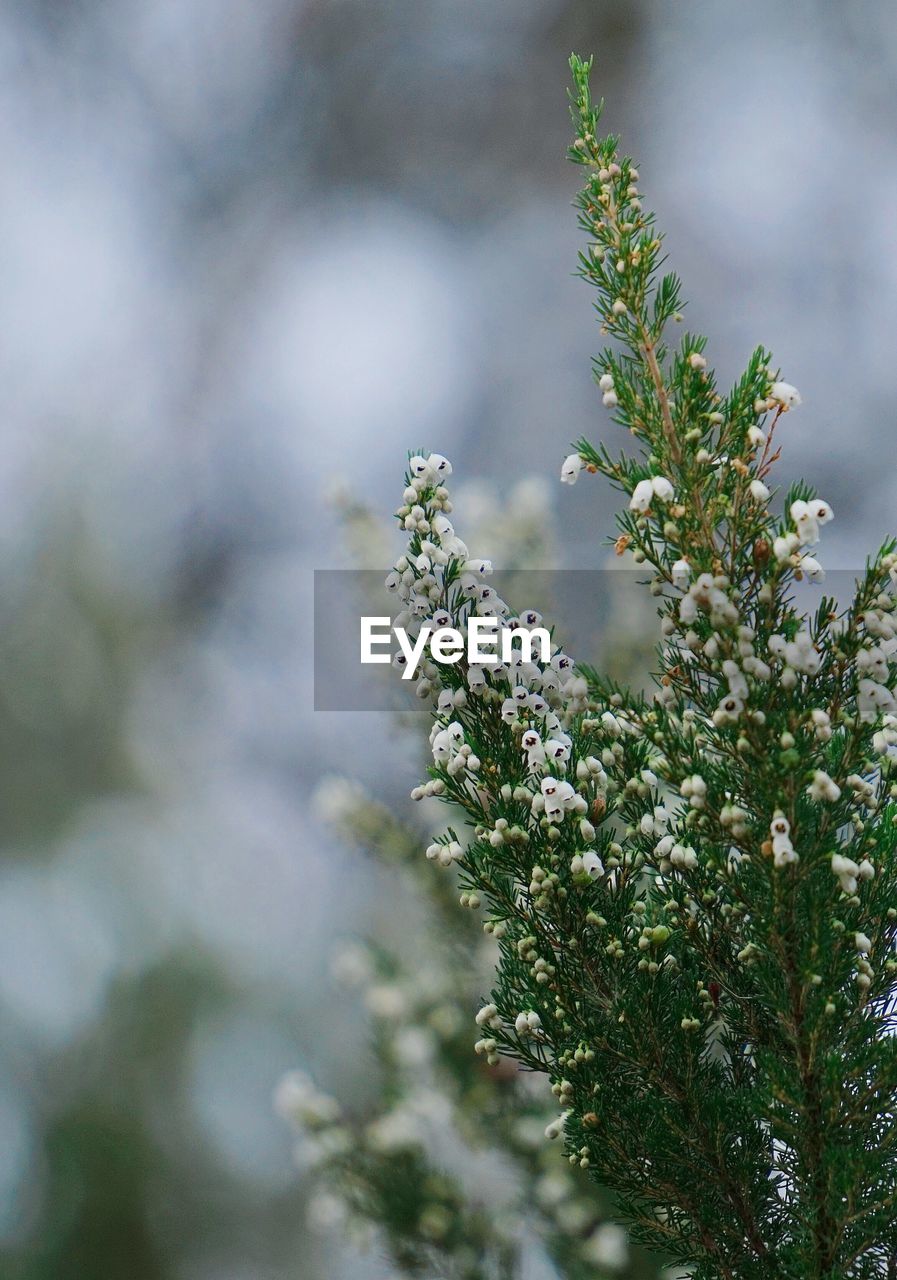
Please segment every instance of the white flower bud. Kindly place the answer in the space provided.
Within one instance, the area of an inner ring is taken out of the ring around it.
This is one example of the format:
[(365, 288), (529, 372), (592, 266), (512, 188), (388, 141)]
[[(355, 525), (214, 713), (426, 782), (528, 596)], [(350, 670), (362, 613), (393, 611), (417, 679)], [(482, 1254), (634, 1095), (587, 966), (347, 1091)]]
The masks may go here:
[(654, 488), (651, 479), (645, 479), (638, 482), (633, 491), (629, 505), (631, 510), (643, 514), (650, 508), (654, 495)]
[(582, 457), (577, 453), (573, 453), (567, 457), (562, 465), (560, 476), (561, 482), (571, 485), (575, 484), (580, 471), (582, 467)]
[(769, 394), (771, 399), (786, 409), (799, 406), (803, 401), (796, 387), (789, 383), (782, 381), (777, 381), (771, 386)]
[(427, 464), (434, 475), (440, 483), (451, 475), (453, 470), (452, 465), (447, 458), (440, 454), (436, 453), (431, 453), (427, 460)]
[(565, 1111), (555, 1120), (548, 1125), (545, 1130), (545, 1137), (550, 1140), (555, 1140), (560, 1137), (564, 1130), (565, 1125), (569, 1112)]
[(476, 1025), (481, 1027), (493, 1024), (496, 1020), (498, 1011), (496, 1006), (490, 1003), (482, 1007), (477, 1013), (475, 1017)]

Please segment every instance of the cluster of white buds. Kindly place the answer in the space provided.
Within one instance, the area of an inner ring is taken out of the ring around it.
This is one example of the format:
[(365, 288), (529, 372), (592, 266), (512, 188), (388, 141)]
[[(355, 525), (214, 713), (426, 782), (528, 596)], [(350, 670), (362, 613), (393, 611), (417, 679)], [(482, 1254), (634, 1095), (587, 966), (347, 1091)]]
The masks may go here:
[(882, 683), (887, 681), (889, 674), (889, 663), (894, 651), (894, 644), (882, 642), (881, 643), (863, 648), (858, 652), (856, 662), (857, 670), (877, 682)]
[(548, 776), (542, 779), (539, 792), (534, 795), (531, 804), (532, 812), (536, 815), (543, 814), (552, 823), (562, 822), (568, 812), (581, 815), (586, 813), (588, 806), (584, 797), (577, 792), (571, 783), (552, 776)]
[(742, 703), (747, 700), (749, 692), (748, 683), (743, 671), (733, 659), (725, 659), (721, 666), (721, 671), (727, 682), (730, 694), (739, 699)]
[(858, 955), (856, 982), (862, 992), (868, 989), (872, 985), (873, 971), (871, 964), (866, 957), (872, 952), (872, 941), (864, 932), (855, 932), (854, 937), (854, 942)]
[(431, 453), (426, 459), (418, 454), (409, 459), (409, 470), (412, 476), (412, 487), (420, 492), (429, 487), (442, 484), (452, 473), (452, 465), (446, 457), (437, 453)]
[(807, 789), (807, 793), (813, 801), (833, 803), (841, 797), (841, 789), (824, 770), (819, 769), (814, 772), (813, 778)]
[(485, 1037), (476, 1041), (474, 1045), (474, 1050), (477, 1055), (481, 1055), (485, 1057), (488, 1065), (497, 1065), (500, 1060), (497, 1042), (493, 1037)]
[(462, 709), (467, 703), (467, 693), (462, 687), (457, 689), (444, 689), (440, 691), (437, 700), (437, 710), (444, 715), (449, 715), (452, 711)]
[(795, 500), (788, 511), (796, 528), (778, 536), (773, 540), (773, 553), (778, 563), (792, 565), (798, 573), (814, 581), (821, 581), (825, 576), (822, 566), (815, 557), (801, 552), (801, 547), (814, 546), (819, 542), (819, 528), (834, 518), (832, 509), (827, 502), (818, 499), (810, 501)]
[(686, 625), (696, 620), (701, 612), (709, 614), (712, 625), (718, 627), (734, 626), (738, 620), (738, 610), (725, 591), (730, 586), (729, 579), (724, 575), (713, 575), (706, 572), (699, 575), (683, 596), (679, 604), (679, 620)]
[(868, 859), (863, 859), (859, 864), (844, 855), (834, 853), (831, 859), (831, 866), (833, 874), (838, 878), (842, 892), (846, 895), (851, 896), (856, 893), (859, 881), (873, 879), (875, 875), (875, 869), (873, 865)]
[(441, 779), (430, 779), (425, 783), (417, 786), (410, 791), (410, 798), (414, 801), (419, 801), (424, 799), (443, 795), (446, 789), (445, 782)]
[(849, 774), (845, 780), (847, 785), (852, 791), (857, 802), (868, 809), (873, 810), (879, 806), (876, 794), (876, 787), (873, 782), (857, 774)]
[(696, 851), (690, 846), (683, 845), (677, 841), (675, 836), (670, 834), (661, 838), (655, 847), (654, 852), (658, 859), (658, 868), (662, 875), (669, 873), (674, 868), (685, 870), (691, 870), (697, 867), (698, 861)]
[(813, 675), (818, 671), (822, 661), (820, 653), (816, 647), (810, 632), (805, 629), (798, 632), (793, 640), (787, 641), (783, 635), (775, 634), (769, 637), (768, 650), (772, 656), (783, 664), (780, 680), (784, 688), (791, 689), (796, 685), (798, 674)]
[(744, 712), (745, 706), (744, 699), (729, 692), (720, 701), (713, 713), (712, 718), (714, 725), (719, 728), (737, 724)]
[(781, 810), (776, 810), (770, 823), (770, 832), (772, 839), (772, 850), (775, 867), (779, 868), (798, 861), (798, 855), (793, 846), (790, 836), (790, 823)]
[(676, 868), (688, 870), (695, 869), (698, 865), (698, 858), (694, 848), (676, 843), (670, 851), (669, 860), (672, 866)]
[(603, 792), (607, 786), (608, 779), (602, 763), (594, 756), (588, 756), (578, 760), (576, 768), (577, 779), (581, 782), (593, 782), (599, 791)]
[(656, 805), (651, 812), (642, 815), (639, 824), (639, 829), (642, 835), (649, 837), (660, 837), (666, 832), (669, 822), (669, 813), (664, 805)]
[(534, 1011), (528, 1010), (519, 1012), (515, 1019), (515, 1030), (520, 1038), (531, 1039), (542, 1038), (542, 1025), (540, 1015)]
[(897, 717), (890, 715), (884, 715), (881, 728), (873, 735), (873, 747), (878, 755), (889, 760), (897, 760)]
[(447, 763), (452, 760), (459, 750), (464, 741), (464, 732), (463, 727), (458, 721), (454, 721), (444, 728), (440, 728), (438, 722), (433, 725), (430, 734), (430, 740), (434, 762), (439, 763)]
[(857, 701), (860, 720), (866, 723), (872, 723), (883, 713), (893, 713), (897, 707), (893, 691), (885, 685), (869, 677), (859, 679)]
[(883, 595), (878, 597), (873, 608), (868, 609), (860, 616), (865, 632), (872, 637), (884, 640), (891, 640), (897, 637), (897, 624), (893, 618), (894, 602), (892, 596)]
[(629, 506), (632, 511), (638, 514), (644, 514), (648, 512), (655, 499), (660, 502), (666, 504), (674, 499), (675, 493), (672, 483), (664, 476), (655, 476), (637, 482), (631, 496)]
[(451, 839), (446, 842), (434, 842), (426, 848), (426, 856), (428, 860), (436, 862), (440, 867), (449, 868), (464, 856), (463, 846), (456, 840)]
[[(522, 713), (528, 720), (534, 717), (539, 720), (542, 733), (530, 724), (524, 732), (521, 742), (531, 771), (553, 762), (564, 764), (569, 757), (571, 741), (563, 729), (559, 714), (574, 701), (585, 696), (588, 690), (586, 682), (574, 674), (572, 659), (563, 654), (554, 654), (548, 667), (541, 668), (534, 662), (521, 662), (518, 657), (507, 671), (508, 681), (513, 687), (510, 695), (502, 701), (500, 715), (507, 725), (516, 725)], [(502, 675), (501, 670), (491, 669), (493, 675)], [(543, 733), (548, 736), (543, 743)]]
[[(447, 514), (451, 509), (448, 493), (442, 484), (452, 472), (451, 463), (443, 456), (435, 453), (426, 458), (418, 454), (409, 460), (410, 483), (403, 492), (403, 504), (397, 512), (407, 532), (422, 534), (426, 538), (431, 532), (435, 532), (445, 554), (466, 555), (463, 544), (456, 538)], [(420, 503), (420, 497), (427, 490), (434, 490), (430, 505), (436, 512), (443, 513), (434, 519)], [(436, 544), (429, 544), (427, 551), (438, 554), (440, 547)], [(397, 566), (399, 573), (405, 571)]]
[(475, 1016), (475, 1023), (480, 1028), (489, 1028), (496, 1029), (501, 1026), (501, 1020), (496, 1005), (492, 1003), (488, 1003), (481, 1008)]
[[(572, 716), (588, 707), (589, 683), (576, 673), (572, 658), (555, 648), (548, 659), (537, 661), (520, 653), (502, 653), (502, 660), (468, 665), (464, 688), (445, 688), (435, 694), (436, 716), (429, 736), (434, 762), (449, 780), (460, 774), (477, 775), (481, 764), (464, 736), (470, 697), (481, 698), (492, 706), (520, 743), (528, 773), (539, 779), (538, 789), (521, 784), (501, 788), (503, 798), (527, 802), (534, 824), (561, 824), (571, 813), (578, 821), (584, 848), (572, 858), (573, 874), (593, 878), (605, 872), (599, 854), (587, 847), (596, 840), (595, 828), (587, 818), (588, 802), (583, 792), (605, 791), (609, 783), (601, 760), (593, 757), (577, 761), (576, 786), (565, 778), (574, 742), (564, 727)], [(387, 584), (401, 596), (405, 607), (396, 622), (406, 625), (410, 634), (428, 624), (432, 631), (451, 625), (463, 632), (472, 613), (504, 619), (504, 626), (537, 627), (543, 619), (536, 609), (524, 609), (517, 618), (486, 580), (493, 569), (490, 561), (471, 558), (465, 546), (462, 556), (443, 556), (431, 538), (455, 538), (454, 529), (443, 515), (448, 496), (441, 488), (435, 501), (431, 489), (419, 490), (430, 537), (420, 542), (420, 529), (412, 534), (412, 550), (398, 561)], [(477, 836), (496, 846), (526, 838), (526, 832), (498, 816), (492, 825), (477, 826)], [(465, 855), (459, 842), (444, 837), (427, 848), (427, 858), (448, 869)], [(555, 890), (557, 876), (542, 874), (532, 893), (547, 901)], [(437, 667), (423, 661), (424, 683), (438, 685), (444, 677)], [(478, 1046), (489, 1062), (497, 1061), (495, 1045), (487, 1040)], [(432, 781), (411, 793), (416, 798), (435, 793)], [(465, 906), (479, 905), (479, 897), (466, 891), (460, 899)], [(490, 801), (479, 780), (472, 782), (485, 807)], [(618, 734), (630, 726), (610, 718)], [(436, 780), (442, 793), (446, 790), (441, 778)]]
[(897, 658), (897, 626), (893, 613), (893, 599), (885, 595), (878, 597), (874, 607), (860, 615), (866, 643), (857, 655), (858, 689), (858, 709), (861, 721), (869, 723), (874, 722), (880, 715), (891, 716), (897, 711), (889, 665)]
[[(603, 373), (599, 379), (599, 389), (601, 390), (603, 402), (606, 407), (611, 409), (616, 407), (619, 403), (615, 387), (613, 376), (609, 373)], [(625, 313), (625, 304), (623, 304), (623, 310)]]
[[(510, 824), (506, 818), (500, 817), (495, 820), (493, 828), (489, 833), (489, 843), (493, 848), (497, 848), (504, 844), (508, 839), (514, 839), (519, 832), (520, 828), (511, 828)], [(485, 834), (487, 827), (478, 828), (478, 833)], [(530, 798), (530, 792), (525, 790), (526, 798)]]
[(823, 742), (830, 741), (832, 736), (831, 720), (829, 714), (821, 708), (815, 708), (810, 713), (810, 720), (813, 726), (813, 731), (817, 739)]
[(749, 832), (748, 813), (737, 804), (727, 803), (721, 807), (719, 818), (721, 825), (730, 832), (734, 839), (740, 840)]
[[(571, 860), (571, 872), (574, 876), (585, 875), (593, 879), (604, 874), (605, 869), (602, 861), (598, 854), (592, 850), (577, 853)], [(592, 831), (594, 839), (594, 828)]]
[[(516, 617), (487, 580), (493, 569), (490, 560), (471, 557), (444, 513), (451, 509), (448, 492), (436, 479), (451, 473), (451, 464), (439, 454), (411, 459), (412, 482), (405, 491), (406, 507), (398, 511), (412, 535), (412, 549), (398, 559), (385, 584), (398, 595), (403, 604), (393, 623), (415, 642), (410, 651), (405, 642), (392, 661), (396, 667), (406, 669), (411, 658), (418, 664), (417, 695), (436, 699), (440, 722), (431, 738), (436, 762), (451, 775), (477, 772), (481, 762), (467, 746), (452, 737), (453, 727), (444, 723), (465, 706), (469, 695), (485, 698), (504, 683), (508, 689), (501, 712), (508, 725), (525, 718), (525, 727), (534, 728), (539, 740), (529, 754), (532, 771), (555, 765), (562, 771), (571, 745), (563, 732), (563, 722), (587, 707), (588, 683), (575, 672), (572, 659), (556, 649), (547, 663), (534, 661), (512, 645), (509, 659), (468, 663), (464, 689), (440, 689), (442, 653), (438, 649), (447, 627), (464, 635), (469, 632), (473, 615), (496, 620), (507, 632), (518, 626), (532, 630), (543, 621), (537, 610), (525, 609)], [(406, 503), (415, 497), (413, 513)]]
[(705, 808), (706, 802), (707, 784), (701, 775), (694, 774), (685, 778), (680, 785), (680, 795), (684, 798), (688, 799), (690, 808), (698, 810)]
[(861, 992), (865, 992), (871, 987), (874, 974), (874, 970), (868, 960), (861, 954), (857, 963), (856, 983)]
[(819, 527), (826, 524), (834, 518), (833, 510), (828, 503), (820, 499), (815, 499), (810, 501), (796, 500), (791, 504), (789, 512), (802, 546), (815, 546), (819, 541)]
[[(722, 665), (722, 671), (729, 683), (730, 691), (743, 698), (747, 697), (747, 684), (742, 673), (746, 673), (761, 681), (767, 681), (771, 675), (770, 667), (756, 655), (755, 648), (756, 633), (750, 626), (738, 625), (736, 647), (741, 666), (732, 660), (726, 660)], [(710, 637), (711, 652), (704, 646), (705, 655), (716, 658), (717, 638)]]

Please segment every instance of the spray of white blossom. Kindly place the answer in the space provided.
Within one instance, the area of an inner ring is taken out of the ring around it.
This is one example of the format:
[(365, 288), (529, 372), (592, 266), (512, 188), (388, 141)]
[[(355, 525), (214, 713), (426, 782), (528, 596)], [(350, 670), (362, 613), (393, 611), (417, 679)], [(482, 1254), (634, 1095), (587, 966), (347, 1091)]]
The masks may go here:
[[(416, 691), (433, 711), (429, 779), (411, 794), (437, 797), (464, 811), (466, 832), (449, 827), (431, 845), (431, 860), (459, 877), (464, 906), (479, 912), (500, 950), (495, 982), (474, 1038), (478, 1056), (497, 1067), (505, 1057), (546, 1076), (559, 1112), (546, 1135), (563, 1141), (568, 1160), (615, 1190), (631, 1229), (710, 1280), (888, 1277), (897, 1255), (897, 1147), (893, 1143), (897, 1058), (892, 1028), (897, 960), (895, 618), (897, 559), (892, 542), (870, 559), (846, 608), (823, 596), (810, 614), (795, 603), (794, 584), (824, 577), (817, 549), (833, 511), (802, 482), (778, 501), (773, 482), (777, 438), (802, 399), (759, 348), (731, 391), (719, 391), (700, 336), (668, 337), (683, 311), (678, 278), (661, 272), (662, 240), (640, 194), (640, 174), (612, 137), (600, 138), (587, 65), (573, 57), (574, 159), (585, 171), (577, 208), (589, 244), (580, 257), (580, 274), (594, 288), (602, 331), (613, 342), (595, 362), (602, 403), (636, 446), (628, 456), (580, 440), (562, 466), (562, 481), (600, 472), (623, 496), (615, 545), (643, 567), (661, 619), (657, 687), (653, 700), (622, 690), (559, 650), (546, 662), (447, 666), (425, 659)], [(475, 557), (453, 529), (446, 459), (421, 452), (410, 457), (399, 520), (409, 542), (390, 576), (405, 627), (430, 626), (436, 613), (462, 632), (475, 615), (511, 624), (523, 615), (490, 586), (491, 563)]]

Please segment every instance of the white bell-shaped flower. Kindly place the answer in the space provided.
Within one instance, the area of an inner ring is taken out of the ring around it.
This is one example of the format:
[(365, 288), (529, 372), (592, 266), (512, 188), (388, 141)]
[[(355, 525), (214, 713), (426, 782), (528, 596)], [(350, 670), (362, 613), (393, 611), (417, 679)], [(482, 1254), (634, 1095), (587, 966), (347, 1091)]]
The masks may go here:
[(582, 467), (582, 460), (578, 452), (568, 456), (563, 462), (560, 475), (561, 482), (567, 484), (571, 485), (575, 484)]
[(637, 483), (631, 496), (629, 506), (632, 511), (642, 514), (648, 511), (655, 495), (651, 479), (644, 479)]
[(777, 381), (771, 386), (769, 394), (771, 399), (786, 409), (797, 407), (803, 402), (796, 387), (786, 381)]

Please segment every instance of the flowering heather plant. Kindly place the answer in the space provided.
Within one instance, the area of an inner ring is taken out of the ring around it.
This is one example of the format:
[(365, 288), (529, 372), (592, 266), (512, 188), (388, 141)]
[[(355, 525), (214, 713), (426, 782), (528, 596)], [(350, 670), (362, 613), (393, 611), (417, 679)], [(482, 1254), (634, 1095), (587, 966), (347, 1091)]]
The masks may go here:
[(495, 944), (484, 938), (472, 915), (458, 920), (456, 897), (447, 878), (435, 875), (420, 856), (420, 833), (354, 783), (329, 777), (320, 783), (315, 808), (338, 834), (383, 862), (404, 888), (419, 888), (429, 946), (425, 958), (376, 943), (349, 942), (334, 955), (334, 977), (360, 994), (372, 1028), (372, 1065), (377, 1067), (377, 1087), (345, 1106), (321, 1090), (302, 1072), (289, 1072), (277, 1087), (276, 1106), (298, 1132), (297, 1158), (313, 1188), (307, 1211), (311, 1225), (349, 1235), (356, 1243), (378, 1245), (404, 1274), (451, 1280), (517, 1280), (530, 1273), (534, 1254), (550, 1259), (554, 1274), (567, 1280), (657, 1280), (660, 1266), (642, 1251), (630, 1249), (624, 1230), (608, 1220), (609, 1197), (579, 1170), (566, 1167), (557, 1149), (543, 1141), (551, 1101), (537, 1077), (513, 1069), (492, 1070), (470, 1052), (469, 1019), (494, 963)]
[[(577, 202), (589, 246), (580, 258), (580, 275), (594, 287), (602, 331), (615, 341), (595, 362), (604, 405), (636, 441), (634, 454), (617, 456), (582, 439), (563, 465), (562, 479), (573, 484), (582, 471), (603, 473), (625, 497), (616, 545), (644, 566), (661, 620), (656, 696), (635, 696), (564, 654), (483, 665), (425, 657), (416, 691), (434, 706), (429, 779), (411, 794), (439, 797), (464, 811), (467, 831), (450, 827), (427, 848), (428, 859), (459, 874), (462, 906), (480, 913), (500, 948), (494, 990), (477, 1015), (476, 1054), (495, 1067), (505, 1057), (548, 1077), (559, 1111), (546, 1136), (563, 1141), (569, 1161), (615, 1191), (630, 1232), (712, 1280), (824, 1280), (897, 1276), (897, 1042), (891, 1032), (897, 959), (896, 786), (894, 543), (870, 560), (845, 608), (823, 597), (812, 614), (797, 607), (794, 584), (824, 576), (814, 550), (833, 511), (805, 483), (794, 484), (774, 514), (775, 431), (801, 400), (760, 348), (729, 393), (718, 392), (702, 338), (685, 333), (675, 348), (666, 335), (682, 308), (678, 278), (660, 274), (662, 240), (639, 195), (639, 174), (612, 137), (601, 138), (589, 88), (590, 65), (573, 57), (574, 159), (586, 177)], [(476, 615), (534, 627), (536, 611), (513, 611), (489, 584), (490, 563), (473, 557), (452, 526), (446, 458), (411, 456), (399, 519), (410, 540), (387, 582), (402, 600), (399, 622), (411, 633), (451, 626), (464, 632)]]
[[(494, 970), (497, 945), (483, 934), (474, 912), (459, 916), (452, 878), (436, 874), (420, 854), (422, 827), (345, 777), (323, 778), (313, 799), (316, 816), (344, 841), (363, 850), (387, 871), (393, 896), (408, 897), (418, 923), (385, 940), (341, 943), (333, 957), (333, 978), (360, 998), (370, 1031), (367, 1086), (361, 1098), (338, 1100), (301, 1071), (289, 1071), (276, 1089), (276, 1107), (297, 1133), (296, 1157), (308, 1189), (306, 1219), (313, 1230), (386, 1253), (399, 1274), (453, 1280), (522, 1280), (544, 1258), (562, 1280), (658, 1280), (663, 1264), (628, 1242), (625, 1231), (611, 1220), (612, 1199), (581, 1170), (567, 1166), (557, 1145), (544, 1142), (544, 1130), (555, 1114), (540, 1077), (518, 1071), (510, 1060), (498, 1071), (470, 1052), (469, 1021)], [(553, 561), (556, 539), (548, 483), (529, 477), (501, 494), (483, 484), (468, 485), (462, 498), (472, 536), (497, 550), (511, 588), (526, 580), (527, 571)], [(351, 562), (370, 563), (379, 546), (380, 515), (341, 488), (332, 494)], [(645, 654), (615, 627), (601, 642), (629, 668)], [(381, 609), (382, 579), (361, 574), (356, 583), (372, 608)], [(430, 717), (425, 703), (401, 717), (409, 729), (426, 735)], [(419, 931), (429, 938), (425, 957), (412, 942)]]

